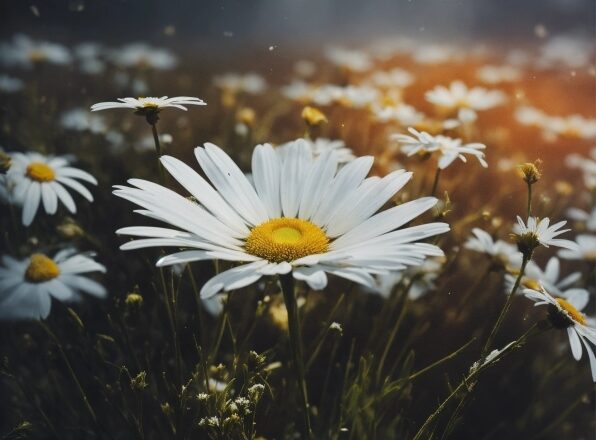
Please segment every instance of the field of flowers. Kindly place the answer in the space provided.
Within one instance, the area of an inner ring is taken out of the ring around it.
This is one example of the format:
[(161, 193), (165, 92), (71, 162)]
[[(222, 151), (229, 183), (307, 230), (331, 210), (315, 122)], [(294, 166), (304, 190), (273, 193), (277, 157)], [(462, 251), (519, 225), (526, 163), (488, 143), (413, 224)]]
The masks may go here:
[(2, 230), (0, 276), (0, 434), (3, 439), (485, 439), (593, 439), (595, 430), (596, 332), (596, 75), (592, 42), (565, 36), (550, 36), (534, 46), (509, 47), (415, 41), (404, 37), (383, 38), (358, 47), (331, 46), (266, 58), (282, 48), (262, 47), (205, 62), (191, 56), (192, 46), (171, 50), (139, 42), (113, 47), (91, 42), (68, 46), (19, 34), (0, 43), (0, 226)]

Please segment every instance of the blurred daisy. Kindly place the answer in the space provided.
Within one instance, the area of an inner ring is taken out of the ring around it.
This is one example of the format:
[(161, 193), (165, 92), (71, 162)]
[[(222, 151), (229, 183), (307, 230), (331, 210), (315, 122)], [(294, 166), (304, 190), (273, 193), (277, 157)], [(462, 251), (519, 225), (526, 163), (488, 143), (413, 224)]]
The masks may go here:
[[(325, 138), (318, 138), (315, 140), (305, 139), (302, 141), (311, 151), (312, 157), (317, 158), (329, 151), (333, 151), (335, 154), (335, 158), (339, 164), (347, 163), (355, 159), (355, 157), (351, 149), (347, 148), (343, 140), (332, 140)], [(289, 155), (296, 141), (292, 141), (281, 145), (275, 149), (277, 153), (281, 155), (282, 162)]]
[(136, 110), (137, 113), (143, 115), (147, 112), (158, 112), (166, 108), (175, 108), (186, 111), (185, 105), (207, 105), (200, 98), (183, 96), (168, 98), (166, 95), (161, 97), (118, 98), (118, 102), (102, 102), (91, 105), (91, 111), (98, 111), (117, 108), (124, 108)]
[(596, 138), (596, 119), (589, 119), (577, 114), (573, 114), (565, 117), (547, 117), (542, 128), (545, 130), (547, 139), (551, 134), (554, 139), (558, 136), (563, 136), (571, 138), (586, 139), (592, 139)]
[(311, 101), (314, 94), (317, 88), (303, 81), (299, 80), (295, 80), (289, 84), (280, 88), (280, 93), (287, 98), (291, 100), (296, 101), (300, 103), (307, 103)]
[(250, 72), (245, 74), (231, 73), (227, 73), (216, 76), (213, 80), (214, 85), (222, 90), (236, 94), (242, 92), (250, 94), (259, 94), (265, 91), (267, 87), (267, 84), (264, 78), (260, 75), (254, 72)]
[(560, 230), (567, 222), (562, 221), (550, 226), (550, 219), (547, 217), (540, 220), (536, 217), (528, 217), (527, 224), (517, 215), (517, 224), (514, 224), (513, 231), (516, 235), (519, 250), (525, 253), (529, 250), (530, 252), (540, 245), (547, 247), (551, 246), (565, 248), (573, 251), (577, 250), (577, 244), (570, 240), (554, 238), (562, 234), (571, 230), (569, 229)]
[(578, 169), (582, 172), (585, 185), (590, 190), (596, 189), (596, 148), (593, 148), (590, 153), (590, 157), (583, 156), (579, 154), (570, 154), (565, 159), (565, 163), (569, 168)]
[(476, 74), (479, 80), (487, 84), (497, 84), (505, 82), (513, 82), (518, 81), (521, 77), (522, 73), (520, 69), (516, 67), (507, 65), (501, 66), (486, 65), (477, 70), (477, 74)]
[(413, 51), (412, 56), (415, 61), (421, 64), (431, 65), (444, 63), (453, 60), (458, 57), (458, 51), (453, 47), (445, 45), (426, 44), (421, 46), (417, 44)]
[(9, 93), (14, 93), (19, 91), (24, 88), (25, 84), (21, 79), (13, 77), (6, 75), (0, 75), (0, 92)]
[(11, 153), (12, 165), (7, 174), (7, 181), (11, 186), (10, 197), (12, 202), (22, 206), (22, 223), (26, 226), (30, 225), (35, 217), (41, 202), (47, 214), (52, 215), (56, 213), (59, 200), (72, 213), (76, 213), (76, 206), (72, 197), (66, 189), (67, 187), (77, 192), (89, 201), (93, 201), (93, 197), (87, 188), (80, 183), (78, 179), (97, 186), (97, 180), (90, 174), (77, 168), (70, 167), (68, 158), (64, 156), (52, 157), (32, 152), (30, 153)]
[(479, 228), (474, 228), (472, 231), (473, 237), (468, 238), (468, 239), (464, 245), (464, 248), (489, 255), (493, 261), (495, 263), (500, 267), (504, 268), (510, 265), (513, 258), (517, 255), (521, 255), (516, 246), (499, 239), (494, 240), (492, 236), (485, 231)]
[(76, 108), (63, 112), (60, 117), (60, 123), (63, 128), (78, 131), (89, 131), (93, 133), (105, 133), (108, 129), (102, 116), (90, 114), (88, 109), (80, 108)]
[(99, 43), (89, 42), (81, 43), (74, 47), (74, 52), (75, 56), (79, 63), (80, 71), (86, 74), (95, 75), (99, 74), (105, 71), (106, 65), (102, 58), (104, 54), (104, 48)]
[(7, 65), (14, 65), (27, 68), (31, 68), (35, 65), (43, 63), (62, 65), (69, 64), (72, 59), (70, 52), (67, 48), (59, 44), (42, 41), (34, 41), (24, 34), (19, 34), (14, 36), (11, 44), (6, 43), (0, 44), (0, 61)]
[(590, 262), (596, 262), (596, 235), (581, 234), (576, 237), (576, 241), (574, 243), (575, 247), (567, 250), (560, 250), (558, 254), (561, 258), (572, 260), (582, 260)]
[(153, 47), (144, 43), (132, 43), (120, 48), (111, 51), (109, 58), (113, 63), (120, 67), (125, 68), (151, 69), (160, 70), (169, 70), (176, 66), (177, 62), (176, 56), (170, 50)]
[(592, 377), (593, 381), (596, 382), (596, 358), (589, 343), (596, 345), (596, 329), (590, 324), (588, 319), (582, 312), (589, 300), (587, 292), (581, 293), (579, 292), (564, 299), (562, 298), (554, 297), (543, 288), (539, 289), (525, 289), (523, 293), (530, 299), (535, 302), (535, 306), (541, 305), (545, 305), (549, 307), (549, 317), (552, 324), (557, 328), (562, 329), (566, 329), (568, 335), (573, 357), (578, 361), (581, 359), (583, 350), (582, 345), (584, 346), (589, 359)]
[(417, 110), (412, 106), (402, 103), (384, 106), (382, 105), (374, 105), (371, 110), (376, 120), (383, 123), (390, 122), (396, 122), (404, 126), (412, 126), (421, 123), (425, 120), (425, 115)]
[(485, 155), (482, 151), (487, 147), (483, 144), (477, 143), (462, 144), (461, 139), (456, 139), (441, 135), (433, 136), (426, 132), (419, 132), (415, 129), (411, 127), (407, 130), (415, 137), (398, 133), (391, 138), (398, 141), (402, 146), (401, 150), (408, 156), (425, 153), (439, 153), (438, 164), (439, 169), (445, 169), (457, 158), (467, 163), (467, 159), (464, 155), (469, 154), (477, 158), (481, 165), (486, 168), (488, 165), (484, 159)]
[(585, 66), (590, 63), (593, 52), (593, 40), (583, 39), (561, 35), (553, 37), (546, 42), (540, 51), (540, 55), (538, 65), (545, 67), (550, 67), (556, 65), (562, 65), (573, 68), (577, 68)]
[(77, 254), (75, 249), (65, 249), (55, 254), (53, 258), (38, 252), (23, 260), (18, 260), (6, 255), (2, 256), (2, 265), (0, 265), (0, 319), (45, 319), (50, 314), (52, 297), (61, 301), (72, 301), (80, 298), (80, 293), (84, 293), (99, 297), (106, 297), (106, 289), (98, 283), (82, 275), (91, 272), (106, 272), (105, 267), (93, 260), (92, 254)]
[(181, 161), (169, 156), (162, 157), (162, 164), (178, 182), (196, 198), (196, 203), (162, 186), (139, 179), (128, 180), (133, 187), (117, 186), (114, 194), (143, 207), (140, 213), (172, 225), (178, 229), (155, 227), (130, 227), (117, 230), (118, 234), (143, 237), (120, 246), (124, 250), (168, 246), (187, 249), (158, 259), (158, 267), (200, 260), (215, 259), (246, 263), (215, 275), (202, 287), (202, 297), (211, 297), (219, 292), (242, 288), (259, 280), (262, 276), (292, 273), (294, 278), (305, 281), (312, 289), (323, 289), (327, 284), (327, 274), (339, 276), (370, 287), (376, 285), (372, 275), (422, 264), (426, 257), (443, 255), (442, 249), (420, 240), (449, 231), (446, 223), (432, 223), (398, 229), (435, 205), (438, 199), (430, 197), (418, 199), (375, 214), (382, 207), (410, 180), (412, 174), (402, 170), (396, 171), (384, 177), (366, 177), (373, 163), (373, 157), (359, 157), (339, 170), (335, 153), (330, 150), (315, 160), (304, 140), (294, 142), (284, 161), (269, 144), (256, 146), (252, 156), (254, 186), (249, 183), (244, 174), (223, 150), (211, 143), (195, 149), (196, 158), (214, 187)]
[(400, 283), (403, 285), (409, 285), (408, 296), (409, 300), (416, 300), (422, 297), (431, 291), (437, 288), (435, 282), (439, 275), (443, 267), (445, 261), (444, 257), (426, 259), (423, 264), (417, 266), (413, 266), (403, 271), (396, 272), (380, 275), (376, 277), (377, 285), (373, 290), (385, 298), (389, 298), (396, 286)]
[(449, 87), (441, 86), (436, 87), (432, 90), (426, 92), (425, 96), (427, 101), (446, 111), (454, 111), (462, 109), (466, 109), (473, 112), (487, 110), (505, 103), (506, 97), (503, 92), (496, 90), (490, 90), (480, 87), (474, 87), (470, 89), (461, 81), (453, 81)]
[(346, 70), (356, 72), (362, 72), (368, 70), (372, 67), (372, 61), (367, 53), (362, 51), (335, 47), (327, 49), (326, 56), (329, 61), (339, 67)]
[(569, 208), (566, 213), (568, 218), (585, 224), (585, 228), (589, 231), (596, 231), (596, 207), (593, 207), (590, 213), (577, 208)]
[(413, 75), (405, 70), (398, 68), (396, 68), (389, 71), (379, 71), (375, 72), (365, 79), (365, 83), (375, 87), (386, 88), (396, 88), (400, 89), (405, 88), (412, 84), (414, 81)]

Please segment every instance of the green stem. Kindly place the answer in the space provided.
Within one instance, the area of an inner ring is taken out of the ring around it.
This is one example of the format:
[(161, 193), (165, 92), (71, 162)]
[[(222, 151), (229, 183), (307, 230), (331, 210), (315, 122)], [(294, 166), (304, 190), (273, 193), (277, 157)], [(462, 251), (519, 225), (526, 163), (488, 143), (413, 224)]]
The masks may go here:
[(432, 188), (431, 192), (431, 196), (434, 196), (436, 193), (437, 188), (441, 171), (441, 170), (438, 166), (435, 174)]
[(161, 165), (160, 159), (162, 152), (158, 134), (156, 126), (156, 122), (154, 123), (150, 123), (152, 130), (153, 137), (157, 156), (157, 163), (159, 175), (160, 184), (165, 185), (165, 176), (162, 164)]
[(527, 183), (528, 190), (527, 201), (527, 218), (529, 218), (531, 214), (532, 198), (532, 185), (531, 183)]
[(483, 361), (491, 347), (491, 346), (496, 335), (501, 326), (504, 319), (508, 311), (511, 306), (513, 298), (520, 284), (525, 271), (526, 266), (530, 259), (528, 254), (524, 254), (520, 271), (511, 291), (510, 292), (498, 318), (495, 324), (492, 329), (490, 334), (482, 350), (481, 355), (481, 360)]
[(292, 272), (279, 276), (280, 282), (288, 317), (289, 340), (293, 358), (294, 366), (298, 381), (301, 398), (303, 406), (303, 410), (305, 437), (309, 440), (313, 439), (313, 436), (310, 419), (310, 414), (305, 377), (305, 372), (302, 343), (300, 331), (300, 324), (298, 314), (298, 310), (295, 292), (294, 280)]

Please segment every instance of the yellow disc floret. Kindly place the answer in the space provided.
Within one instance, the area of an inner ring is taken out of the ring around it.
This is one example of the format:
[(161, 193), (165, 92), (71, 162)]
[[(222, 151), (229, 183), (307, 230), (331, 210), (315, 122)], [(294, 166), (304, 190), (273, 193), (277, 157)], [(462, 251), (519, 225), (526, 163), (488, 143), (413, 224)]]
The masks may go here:
[(26, 171), (26, 175), (31, 179), (40, 182), (47, 182), (55, 180), (55, 173), (53, 169), (48, 165), (44, 163), (40, 162), (32, 162), (27, 166)]
[(562, 298), (555, 298), (556, 301), (561, 309), (564, 310), (573, 321), (582, 325), (586, 325), (587, 321), (585, 315), (576, 309), (571, 303), (566, 300)]
[(252, 229), (246, 240), (245, 248), (248, 253), (261, 257), (272, 262), (290, 262), (305, 256), (323, 253), (328, 250), (329, 240), (321, 228), (306, 220), (291, 218), (276, 218), (261, 224)]
[(60, 270), (57, 264), (50, 258), (43, 254), (32, 254), (29, 265), (26, 270), (25, 277), (28, 282), (39, 283), (51, 280), (59, 276)]

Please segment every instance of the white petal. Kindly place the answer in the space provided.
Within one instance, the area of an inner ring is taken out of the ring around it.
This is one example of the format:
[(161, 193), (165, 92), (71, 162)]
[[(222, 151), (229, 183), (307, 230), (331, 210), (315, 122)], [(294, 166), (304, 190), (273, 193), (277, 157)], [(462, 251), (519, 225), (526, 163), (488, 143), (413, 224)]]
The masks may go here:
[(46, 183), (41, 183), (41, 196), (45, 211), (51, 215), (55, 214), (57, 207), (57, 196), (55, 192), (50, 185)]
[(582, 346), (578, 335), (573, 326), (567, 327), (567, 331), (572, 352), (574, 359), (580, 361), (582, 354)]
[(209, 298), (223, 290), (224, 291), (228, 291), (244, 287), (257, 281), (262, 277), (262, 274), (258, 273), (257, 270), (267, 265), (269, 262), (261, 260), (227, 270), (211, 278), (202, 288), (200, 294), (201, 298)]
[(22, 222), (24, 226), (29, 226), (33, 220), (38, 209), (40, 201), (41, 186), (39, 182), (33, 182), (29, 187), (24, 200), (22, 215)]
[(266, 144), (262, 145), (257, 145), (254, 150), (252, 158), (252, 173), (256, 191), (263, 202), (270, 218), (276, 218), (281, 216), (280, 180), (281, 166), (280, 158), (271, 145)]
[(326, 275), (324, 271), (318, 266), (303, 266), (294, 268), (293, 273), (293, 277), (298, 280), (304, 281), (308, 284), (311, 289), (316, 290), (320, 290), (324, 289), (327, 285), (328, 280)]

